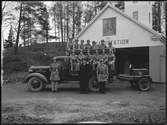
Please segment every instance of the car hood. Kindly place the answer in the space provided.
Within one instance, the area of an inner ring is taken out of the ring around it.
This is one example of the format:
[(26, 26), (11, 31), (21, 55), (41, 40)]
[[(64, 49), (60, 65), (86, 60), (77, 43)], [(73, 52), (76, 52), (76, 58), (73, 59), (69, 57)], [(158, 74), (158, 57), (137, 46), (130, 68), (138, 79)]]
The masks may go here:
[(31, 66), (30, 69), (47, 69), (51, 66)]

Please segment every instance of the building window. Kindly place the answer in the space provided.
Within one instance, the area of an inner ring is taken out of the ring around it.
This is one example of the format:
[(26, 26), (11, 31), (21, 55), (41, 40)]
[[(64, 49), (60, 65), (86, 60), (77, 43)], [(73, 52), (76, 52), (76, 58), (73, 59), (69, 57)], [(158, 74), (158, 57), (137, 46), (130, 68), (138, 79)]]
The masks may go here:
[(134, 11), (136, 12), (133, 12), (133, 18), (137, 19), (138, 21), (138, 11)]
[(116, 34), (116, 17), (112, 18), (103, 19), (103, 36), (117, 35)]
[(133, 1), (133, 3), (138, 3), (138, 1)]
[(150, 11), (149, 13), (149, 24), (150, 22)]

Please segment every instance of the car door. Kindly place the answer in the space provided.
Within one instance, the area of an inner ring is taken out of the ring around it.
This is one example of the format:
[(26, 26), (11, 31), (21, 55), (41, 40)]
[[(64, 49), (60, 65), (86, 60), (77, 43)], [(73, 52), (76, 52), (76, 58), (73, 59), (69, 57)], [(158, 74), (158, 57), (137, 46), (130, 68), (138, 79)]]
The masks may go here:
[(66, 59), (62, 58), (58, 58), (57, 61), (58, 64), (59, 62), (60, 68), (61, 69), (59, 75), (60, 73), (60, 79), (61, 81), (65, 81), (68, 80), (68, 71)]

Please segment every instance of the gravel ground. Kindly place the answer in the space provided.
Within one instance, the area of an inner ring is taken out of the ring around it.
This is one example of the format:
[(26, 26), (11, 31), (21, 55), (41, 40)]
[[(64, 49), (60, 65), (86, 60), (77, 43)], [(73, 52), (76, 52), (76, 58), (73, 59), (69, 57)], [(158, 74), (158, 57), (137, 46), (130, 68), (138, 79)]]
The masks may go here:
[(95, 92), (88, 94), (80, 94), (79, 85), (77, 84), (60, 84), (58, 87), (58, 93), (51, 93), (51, 85), (47, 86), (43, 91), (39, 92), (32, 92), (28, 91), (26, 84), (22, 84), (21, 82), (6, 84), (2, 86), (2, 123), (75, 123), (88, 121), (92, 121), (112, 123), (146, 123), (155, 124), (160, 123), (165, 124), (165, 115), (166, 111), (165, 100), (165, 84), (153, 84), (150, 90), (146, 92), (136, 90), (131, 87), (129, 83), (125, 82), (115, 81), (114, 83), (106, 87), (106, 94), (100, 94)]

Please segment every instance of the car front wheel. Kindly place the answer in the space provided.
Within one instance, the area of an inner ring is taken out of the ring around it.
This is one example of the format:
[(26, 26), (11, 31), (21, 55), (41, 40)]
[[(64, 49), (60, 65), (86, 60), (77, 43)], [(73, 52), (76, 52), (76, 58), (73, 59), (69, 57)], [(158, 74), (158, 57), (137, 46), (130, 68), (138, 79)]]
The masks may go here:
[(29, 79), (27, 86), (30, 91), (36, 92), (41, 91), (44, 87), (43, 83), (41, 79), (37, 77), (33, 77)]

